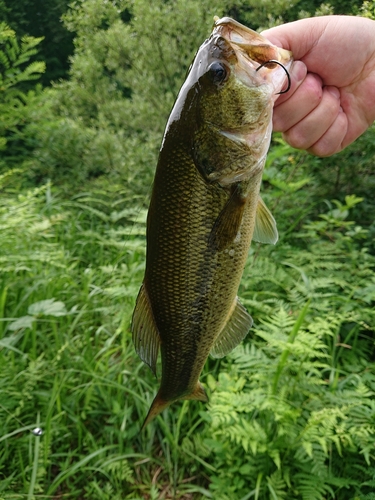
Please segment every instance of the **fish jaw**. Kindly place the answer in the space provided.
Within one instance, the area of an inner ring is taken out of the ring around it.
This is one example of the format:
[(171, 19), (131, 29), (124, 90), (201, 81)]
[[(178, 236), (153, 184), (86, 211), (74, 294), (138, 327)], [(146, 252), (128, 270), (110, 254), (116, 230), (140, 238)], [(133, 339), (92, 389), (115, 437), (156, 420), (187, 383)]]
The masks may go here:
[[(274, 45), (261, 35), (247, 27), (228, 17), (221, 18), (215, 17), (215, 21), (212, 34), (219, 34), (229, 41), (237, 57), (238, 62), (236, 70), (238, 78), (248, 85), (252, 85), (255, 81), (266, 83), (272, 86), (274, 95), (273, 100), (277, 98), (277, 93), (281, 91), (286, 77), (285, 71), (289, 69), (293, 61), (293, 57), (291, 52)], [(253, 75), (249, 79), (249, 65), (257, 72), (257, 77), (255, 80)], [(270, 63), (257, 70), (258, 67), (269, 61), (276, 61), (284, 66), (285, 70), (281, 67), (277, 64)]]

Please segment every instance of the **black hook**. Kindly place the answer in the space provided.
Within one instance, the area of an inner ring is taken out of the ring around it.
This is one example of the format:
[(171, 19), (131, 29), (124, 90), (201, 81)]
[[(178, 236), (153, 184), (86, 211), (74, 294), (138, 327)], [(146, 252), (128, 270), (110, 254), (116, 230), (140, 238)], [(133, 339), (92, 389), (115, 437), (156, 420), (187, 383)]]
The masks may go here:
[(291, 87), (291, 80), (289, 72), (283, 64), (276, 60), (268, 60), (260, 65), (256, 70), (257, 71), (261, 69), (263, 67), (269, 64), (276, 64), (282, 67), (284, 70), (287, 76), (288, 82), (287, 89), (283, 91), (278, 92), (276, 95), (283, 94), (289, 91)]

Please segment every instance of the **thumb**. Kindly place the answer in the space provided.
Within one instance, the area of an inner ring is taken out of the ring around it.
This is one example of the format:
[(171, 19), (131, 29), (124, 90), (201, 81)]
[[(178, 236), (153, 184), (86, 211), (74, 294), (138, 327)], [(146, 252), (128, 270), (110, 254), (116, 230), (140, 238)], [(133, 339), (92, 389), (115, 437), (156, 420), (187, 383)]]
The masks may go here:
[(329, 16), (323, 16), (318, 18), (312, 18), (304, 19), (285, 24), (263, 31), (261, 34), (276, 46), (292, 51), (294, 59), (297, 60), (303, 59), (311, 50), (319, 39), (329, 21)]

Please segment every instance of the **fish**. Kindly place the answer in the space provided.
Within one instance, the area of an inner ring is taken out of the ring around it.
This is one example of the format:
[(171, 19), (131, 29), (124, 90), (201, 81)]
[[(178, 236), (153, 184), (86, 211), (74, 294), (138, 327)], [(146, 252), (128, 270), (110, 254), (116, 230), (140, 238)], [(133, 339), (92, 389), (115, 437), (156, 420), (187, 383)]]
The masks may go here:
[(159, 153), (147, 218), (145, 274), (136, 302), (131, 325), (132, 337), (136, 352), (155, 374), (159, 352), (161, 356), (161, 376), (160, 387), (145, 419), (142, 429), (172, 403), (179, 400), (208, 401), (207, 394), (199, 379), (208, 356), (220, 358), (226, 355), (243, 340), (252, 326), (253, 320), (237, 296), (251, 241), (275, 244), (278, 238), (275, 220), (259, 195), (262, 175), (271, 137), (273, 103), (285, 84), (287, 70), (292, 63), (292, 54), (272, 44), (258, 33), (228, 17), (215, 18), (212, 32), (197, 51), (168, 119)]

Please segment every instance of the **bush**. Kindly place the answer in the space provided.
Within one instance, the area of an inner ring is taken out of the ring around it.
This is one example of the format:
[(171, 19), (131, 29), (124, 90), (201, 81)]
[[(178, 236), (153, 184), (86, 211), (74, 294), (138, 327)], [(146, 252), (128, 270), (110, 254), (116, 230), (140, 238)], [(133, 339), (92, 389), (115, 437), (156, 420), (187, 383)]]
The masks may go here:
[(30, 62), (30, 60), (37, 52), (36, 48), (43, 39), (26, 36), (19, 41), (14, 32), (3, 21), (0, 25), (0, 114), (1, 118), (0, 127), (0, 149), (3, 155), (0, 161), (0, 172), (7, 165), (13, 166), (21, 161), (27, 155), (29, 148), (29, 142), (25, 135), (25, 127), (30, 119), (29, 111), (35, 104), (40, 89), (26, 91), (24, 87), (25, 83), (38, 79), (45, 70), (45, 63), (38, 61)]

